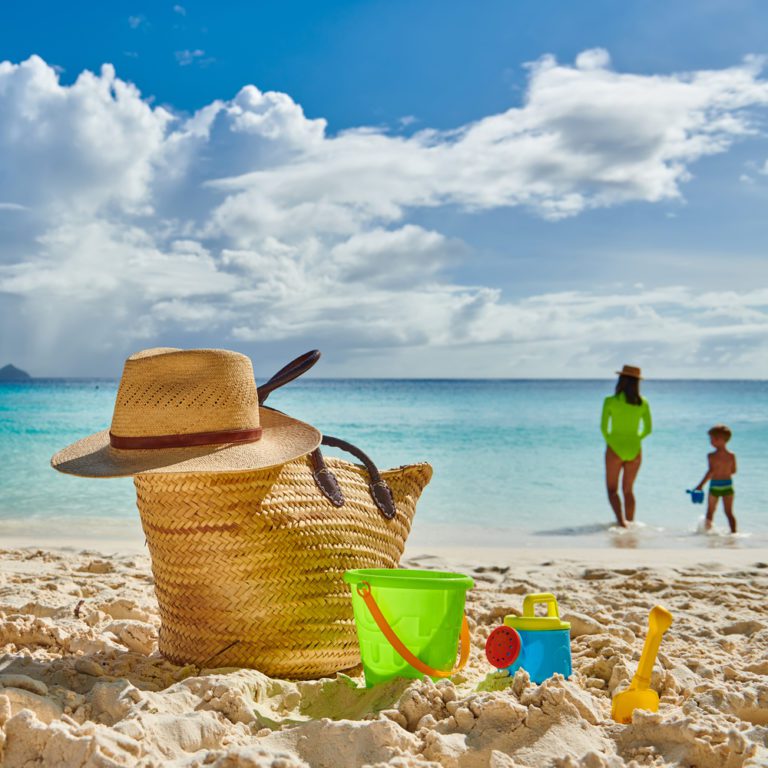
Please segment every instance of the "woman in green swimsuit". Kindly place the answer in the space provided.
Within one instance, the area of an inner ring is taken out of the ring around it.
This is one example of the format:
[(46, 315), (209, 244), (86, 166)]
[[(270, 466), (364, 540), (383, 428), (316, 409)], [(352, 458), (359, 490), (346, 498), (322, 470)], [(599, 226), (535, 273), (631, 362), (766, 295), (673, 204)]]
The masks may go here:
[[(652, 430), (651, 414), (648, 402), (639, 395), (640, 368), (625, 364), (619, 376), (614, 395), (604, 399), (601, 423), (601, 430), (607, 444), (605, 459), (606, 469), (606, 482), (609, 501), (614, 512), (619, 526), (624, 527), (634, 519), (635, 505), (633, 486), (642, 462), (641, 442)], [(618, 491), (620, 475), (624, 505), (624, 515)]]

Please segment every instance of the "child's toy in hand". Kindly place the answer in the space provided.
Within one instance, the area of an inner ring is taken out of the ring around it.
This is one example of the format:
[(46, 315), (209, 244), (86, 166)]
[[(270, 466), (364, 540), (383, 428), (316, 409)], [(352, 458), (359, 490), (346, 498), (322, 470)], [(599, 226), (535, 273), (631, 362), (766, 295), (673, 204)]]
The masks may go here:
[(632, 720), (632, 714), (635, 709), (649, 710), (657, 713), (659, 705), (659, 697), (657, 692), (649, 687), (653, 668), (663, 634), (671, 626), (673, 619), (672, 614), (662, 606), (657, 605), (649, 613), (649, 628), (638, 665), (637, 670), (628, 689), (615, 695), (612, 702), (612, 718), (617, 722), (628, 725)]
[(705, 494), (703, 490), (699, 489), (694, 489), (692, 490), (687, 490), (686, 492), (691, 495), (691, 499), (692, 503), (697, 504), (703, 503)]
[[(570, 623), (560, 620), (556, 598), (550, 593), (528, 594), (523, 600), (523, 616), (507, 615), (504, 620), (504, 625), (493, 630), (486, 641), (486, 655), (490, 663), (498, 669), (507, 669), (511, 675), (519, 668), (525, 669), (533, 682), (540, 683), (557, 673), (569, 678), (572, 671), (570, 645)], [(537, 603), (547, 604), (547, 616), (536, 616), (534, 608)]]

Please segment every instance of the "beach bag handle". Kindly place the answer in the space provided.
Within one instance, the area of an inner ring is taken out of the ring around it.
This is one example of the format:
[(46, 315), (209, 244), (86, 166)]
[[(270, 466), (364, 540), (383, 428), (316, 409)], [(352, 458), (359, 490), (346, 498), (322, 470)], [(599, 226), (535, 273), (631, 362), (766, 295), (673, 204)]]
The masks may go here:
[(370, 583), (364, 581), (357, 585), (356, 590), (367, 606), (377, 626), (398, 654), (410, 665), (421, 673), (432, 677), (447, 678), (459, 672), (467, 663), (470, 651), (470, 633), (467, 619), (465, 613), (462, 618), (462, 624), (459, 641), (460, 649), (460, 656), (458, 664), (452, 670), (439, 670), (432, 667), (423, 662), (411, 652), (399, 638), (383, 614), (371, 593)]
[[(355, 456), (365, 467), (370, 477), (369, 490), (374, 503), (386, 519), (393, 519), (397, 513), (393, 496), (389, 487), (376, 466), (369, 456), (356, 446), (339, 438), (323, 435), (322, 444), (343, 450)], [(266, 382), (257, 388), (259, 402), (261, 406), (274, 390), (292, 381), (305, 373), (313, 367), (321, 357), (319, 350), (311, 350), (298, 357), (283, 367)], [(345, 502), (343, 493), (336, 477), (326, 464), (319, 446), (309, 455), (313, 470), (313, 476), (318, 489), (334, 506), (341, 507)]]
[(314, 366), (321, 356), (320, 350), (312, 350), (298, 357), (283, 367), (266, 382), (257, 388), (258, 397), (260, 405), (263, 405), (271, 392), (304, 374)]

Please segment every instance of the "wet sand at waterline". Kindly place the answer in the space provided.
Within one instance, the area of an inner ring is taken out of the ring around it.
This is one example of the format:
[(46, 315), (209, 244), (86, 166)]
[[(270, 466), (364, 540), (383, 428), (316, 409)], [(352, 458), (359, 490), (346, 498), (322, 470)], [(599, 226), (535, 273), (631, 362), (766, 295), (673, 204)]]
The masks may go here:
[[(157, 653), (158, 613), (148, 555), (5, 548), (0, 557), (0, 740), (3, 766), (246, 766), (344, 768), (391, 766), (610, 768), (625, 766), (696, 766), (700, 768), (742, 768), (768, 765), (768, 611), (764, 605), (768, 581), (768, 550), (581, 550), (573, 551), (492, 549), (409, 550), (403, 566), (464, 571), (476, 580), (467, 602), (473, 645), (468, 667), (451, 681), (396, 681), (366, 690), (360, 670), (319, 681), (293, 682), (270, 679), (256, 671), (173, 666)], [(510, 678), (494, 674), (483, 653), (485, 638), (507, 613), (520, 613), (525, 593), (553, 591), (572, 630), (573, 677), (532, 685), (523, 671)], [(672, 611), (675, 621), (663, 640), (652, 683), (662, 699), (658, 714), (638, 712), (631, 726), (618, 725), (610, 719), (611, 695), (626, 686), (634, 673), (646, 631), (648, 610), (658, 602)]]

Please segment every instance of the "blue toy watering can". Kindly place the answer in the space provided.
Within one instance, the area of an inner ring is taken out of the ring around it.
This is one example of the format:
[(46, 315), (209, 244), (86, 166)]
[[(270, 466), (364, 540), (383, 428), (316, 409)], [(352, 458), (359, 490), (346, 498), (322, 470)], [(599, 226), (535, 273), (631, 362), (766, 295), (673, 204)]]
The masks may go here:
[[(569, 678), (572, 671), (570, 644), (570, 624), (560, 619), (556, 598), (549, 592), (524, 596), (522, 616), (507, 615), (502, 626), (498, 627), (491, 632), (486, 643), (486, 655), (490, 663), (498, 669), (506, 669), (511, 675), (519, 668), (525, 669), (534, 683), (540, 683), (557, 673)], [(547, 604), (547, 616), (535, 616), (535, 605), (540, 603)]]
[(703, 503), (705, 494), (703, 490), (694, 489), (696, 490), (687, 490), (686, 492), (691, 495), (691, 499), (694, 504), (699, 504)]

